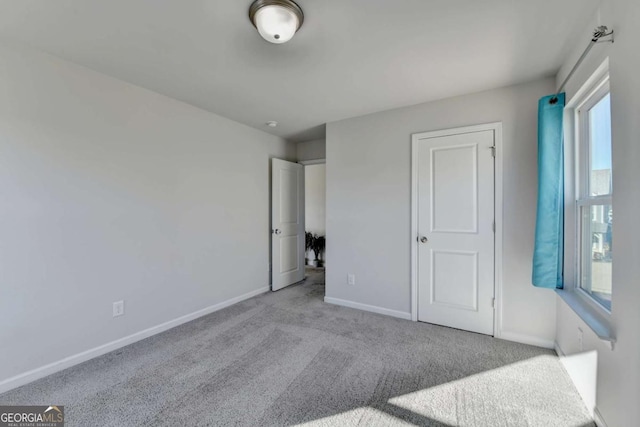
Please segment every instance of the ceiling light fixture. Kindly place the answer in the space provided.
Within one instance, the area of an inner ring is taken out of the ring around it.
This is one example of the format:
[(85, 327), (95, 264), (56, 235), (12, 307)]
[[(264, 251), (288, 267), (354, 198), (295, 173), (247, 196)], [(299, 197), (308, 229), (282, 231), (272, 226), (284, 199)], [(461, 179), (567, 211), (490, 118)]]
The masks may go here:
[(297, 4), (290, 0), (255, 0), (251, 5), (249, 11), (249, 18), (260, 34), (267, 41), (276, 44), (281, 44), (290, 40), (302, 25), (304, 18), (302, 10)]
[(272, 128), (273, 128), (277, 127), (278, 123), (277, 121), (270, 121), (266, 122), (266, 125)]

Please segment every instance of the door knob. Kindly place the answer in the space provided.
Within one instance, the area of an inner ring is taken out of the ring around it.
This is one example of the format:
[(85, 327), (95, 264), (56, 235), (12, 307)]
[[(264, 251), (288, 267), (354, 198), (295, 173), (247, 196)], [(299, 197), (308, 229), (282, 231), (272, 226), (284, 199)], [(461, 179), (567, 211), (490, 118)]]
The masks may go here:
[(424, 236), (420, 238), (420, 242), (422, 243), (426, 243), (428, 242), (428, 238)]
[(274, 232), (274, 234), (278, 235), (281, 234), (281, 230), (277, 229), (275, 229)]

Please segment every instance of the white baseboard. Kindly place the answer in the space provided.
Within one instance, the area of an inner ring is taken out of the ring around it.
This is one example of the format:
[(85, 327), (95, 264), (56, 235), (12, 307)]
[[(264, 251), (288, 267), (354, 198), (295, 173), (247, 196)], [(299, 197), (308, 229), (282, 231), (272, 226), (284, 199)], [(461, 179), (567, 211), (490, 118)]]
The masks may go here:
[(562, 350), (557, 342), (558, 341), (554, 342), (554, 347), (553, 347), (556, 352), (558, 356), (563, 357), (565, 356), (565, 354)]
[(266, 292), (271, 289), (268, 287), (264, 287), (245, 294), (205, 308), (144, 330), (122, 338), (88, 350), (4, 380), (0, 381), (0, 394), (81, 363), (131, 344), (201, 317), (220, 310), (247, 299)]
[(324, 296), (324, 302), (332, 304), (352, 308), (362, 310), (394, 317), (409, 320), (411, 320), (411, 313), (398, 311), (380, 307), (355, 302), (336, 298), (328, 297)]
[(505, 332), (503, 331), (495, 338), (526, 344), (550, 349), (554, 349), (555, 345), (554, 341), (550, 340), (546, 340), (538, 337), (521, 334), (510, 332)]
[(602, 416), (597, 408), (594, 408), (594, 420), (597, 426), (598, 427), (608, 427)]

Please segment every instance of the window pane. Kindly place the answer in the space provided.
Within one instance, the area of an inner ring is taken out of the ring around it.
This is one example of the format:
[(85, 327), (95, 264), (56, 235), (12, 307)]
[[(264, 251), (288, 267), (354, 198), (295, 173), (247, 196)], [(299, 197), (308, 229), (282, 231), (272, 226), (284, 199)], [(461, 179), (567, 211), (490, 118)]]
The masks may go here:
[(611, 176), (612, 163), (611, 160), (611, 122), (610, 95), (608, 94), (589, 110), (590, 160), (590, 172), (589, 195), (594, 196), (611, 194), (612, 183)]
[(611, 236), (612, 222), (612, 209), (610, 205), (582, 206), (582, 219), (581, 224), (582, 234), (581, 287), (607, 309), (611, 310), (612, 278), (612, 240)]

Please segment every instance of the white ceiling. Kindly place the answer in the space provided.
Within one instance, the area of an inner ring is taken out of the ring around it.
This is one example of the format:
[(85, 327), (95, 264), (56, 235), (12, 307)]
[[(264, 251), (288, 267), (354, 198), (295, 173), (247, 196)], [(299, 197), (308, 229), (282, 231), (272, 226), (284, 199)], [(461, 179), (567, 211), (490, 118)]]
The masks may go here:
[[(291, 42), (283, 45), (273, 45), (261, 39), (246, 16), (251, 0), (0, 0), (0, 37), (23, 43), (112, 76), (172, 97), (259, 129), (297, 141), (324, 137), (324, 123), (354, 116), (517, 83), (555, 74), (575, 37), (595, 10), (598, 0), (298, 0), (305, 13), (305, 24)], [(271, 119), (280, 123), (275, 130), (264, 125)]]

